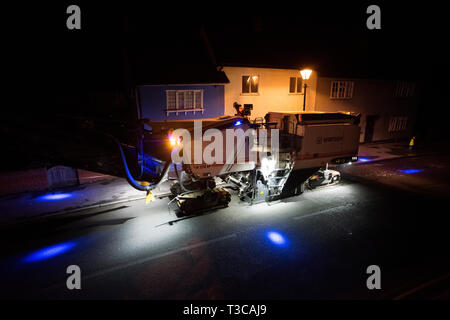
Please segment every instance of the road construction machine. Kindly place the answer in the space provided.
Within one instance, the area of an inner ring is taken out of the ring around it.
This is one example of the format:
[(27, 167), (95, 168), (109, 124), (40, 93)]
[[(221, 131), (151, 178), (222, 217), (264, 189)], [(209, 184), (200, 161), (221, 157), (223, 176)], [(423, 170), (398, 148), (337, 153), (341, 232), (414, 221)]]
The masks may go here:
[[(305, 181), (314, 174), (329, 164), (345, 164), (357, 160), (360, 131), (359, 125), (360, 115), (347, 112), (268, 112), (263, 121), (251, 122), (246, 117), (234, 116), (225, 116), (209, 119), (165, 121), (155, 121), (145, 120), (146, 128), (143, 132), (139, 147), (131, 148), (117, 141), (122, 157), (127, 179), (133, 187), (147, 192), (147, 201), (153, 199), (152, 190), (169, 178), (169, 171), (175, 177), (170, 189), (172, 200), (176, 203), (181, 212), (191, 213), (219, 206), (227, 206), (232, 198), (226, 188), (232, 188), (241, 200), (251, 204), (264, 201), (269, 201), (301, 194), (304, 190)], [(141, 179), (136, 178), (133, 174), (126, 156), (130, 152), (135, 155), (132, 161), (137, 161)]]

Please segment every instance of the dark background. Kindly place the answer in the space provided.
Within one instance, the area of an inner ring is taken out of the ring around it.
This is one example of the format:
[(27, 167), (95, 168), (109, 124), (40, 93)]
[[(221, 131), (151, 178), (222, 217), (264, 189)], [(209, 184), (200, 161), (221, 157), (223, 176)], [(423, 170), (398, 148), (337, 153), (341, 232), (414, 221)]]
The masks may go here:
[[(442, 3), (420, 2), (378, 3), (310, 2), (303, 1), (291, 2), (169, 2), (121, 3), (82, 1), (22, 2), (5, 6), (2, 11), (2, 37), (4, 93), (2, 107), (2, 133), (8, 145), (8, 155), (13, 157), (18, 144), (16, 136), (30, 137), (28, 129), (34, 126), (37, 130), (57, 124), (63, 129), (66, 120), (79, 117), (126, 122), (133, 122), (134, 102), (130, 92), (137, 83), (163, 81), (177, 78), (185, 80), (199, 73), (215, 72), (215, 65), (226, 64), (300, 68), (310, 65), (323, 76), (356, 77), (401, 80), (411, 79), (417, 82), (420, 114), (415, 133), (429, 140), (447, 140), (450, 136), (447, 127), (449, 113), (447, 93), (450, 89), (448, 77), (449, 71), (448, 26), (445, 8)], [(66, 7), (75, 3), (81, 7), (81, 30), (67, 30), (66, 25)], [(381, 30), (370, 30), (366, 28), (367, 8), (372, 3), (381, 7)], [(214, 54), (208, 53), (208, 44)], [(201, 29), (207, 37), (201, 37)]]
[[(53, 95), (57, 89), (68, 89), (67, 85), (96, 88), (126, 85), (131, 79), (124, 66), (135, 55), (144, 50), (149, 63), (155, 66), (164, 63), (168, 65), (206, 64), (210, 62), (206, 53), (199, 54), (199, 44), (191, 40), (203, 25), (218, 63), (299, 67), (306, 65), (315, 66), (322, 75), (374, 77), (396, 79), (412, 78), (437, 85), (447, 79), (449, 50), (447, 44), (449, 30), (443, 5), (439, 3), (421, 2), (377, 3), (381, 9), (382, 30), (367, 30), (366, 25), (366, 8), (370, 3), (296, 2), (259, 3), (227, 2), (220, 3), (172, 2), (162, 5), (155, 2), (129, 4), (129, 2), (117, 3), (85, 1), (50, 3), (20, 3), (4, 11), (4, 50), (8, 58), (4, 60), (6, 66), (11, 72), (7, 82), (24, 92), (34, 88), (45, 97)], [(82, 30), (67, 30), (66, 25), (66, 7), (71, 4), (78, 4), (81, 8)]]
[[(76, 167), (83, 161), (93, 164), (102, 159), (111, 159), (112, 149), (100, 149), (95, 137), (79, 134), (73, 120), (102, 120), (108, 125), (133, 122), (133, 102), (129, 94), (132, 87), (140, 81), (164, 81), (164, 77), (187, 78), (197, 76), (195, 70), (208, 71), (223, 63), (262, 66), (298, 67), (311, 66), (322, 75), (342, 77), (365, 77), (399, 80), (410, 79), (418, 82), (420, 114), (416, 129), (419, 137), (429, 141), (448, 140), (449, 105), (448, 100), (449, 84), (448, 13), (442, 3), (420, 2), (375, 3), (381, 7), (381, 30), (367, 30), (366, 25), (368, 3), (288, 2), (179, 2), (139, 4), (83, 1), (40, 2), (36, 1), (2, 5), (2, 68), (3, 84), (2, 107), (2, 160), (7, 163), (0, 168), (5, 171), (61, 163)], [(404, 272), (410, 258), (415, 266), (429, 262), (428, 256), (442, 257), (445, 248), (445, 224), (441, 223), (446, 203), (436, 199), (391, 191), (378, 186), (387, 197), (381, 200), (373, 200), (372, 223), (365, 224), (349, 219), (348, 224), (362, 225), (354, 248), (360, 248), (360, 253), (372, 247), (373, 257), (383, 257)], [(336, 233), (325, 232), (320, 227), (311, 227), (298, 234), (303, 241), (310, 234), (317, 234), (316, 240), (328, 235), (333, 242), (323, 258), (338, 262), (342, 252), (349, 257), (355, 252), (346, 237), (336, 242), (334, 236), (342, 232), (340, 228), (332, 228)], [(82, 30), (66, 30), (66, 7), (71, 4), (81, 5)], [(445, 161), (437, 156), (428, 165), (433, 174), (425, 173), (427, 178), (435, 176), (445, 182)], [(208, 54), (200, 32), (203, 28), (214, 52), (214, 57)], [(298, 270), (285, 263), (286, 269), (278, 268), (278, 274), (294, 273)], [(409, 164), (400, 163), (390, 162), (394, 170)], [(268, 278), (256, 278), (255, 283), (264, 284)], [(310, 256), (312, 262), (321, 261), (321, 257)], [(375, 176), (384, 172), (376, 167)], [(330, 278), (340, 280), (333, 273)], [(303, 265), (316, 265), (298, 261)], [(424, 212), (429, 216), (422, 220)], [(443, 267), (439, 263), (429, 265)]]

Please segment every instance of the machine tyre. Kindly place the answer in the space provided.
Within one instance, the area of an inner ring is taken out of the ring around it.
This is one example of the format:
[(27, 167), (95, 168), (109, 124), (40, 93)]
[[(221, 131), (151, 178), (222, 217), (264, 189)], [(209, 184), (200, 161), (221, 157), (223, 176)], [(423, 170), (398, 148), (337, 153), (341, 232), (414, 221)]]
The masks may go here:
[(302, 195), (300, 194), (304, 193), (305, 189), (305, 184), (307, 183), (302, 183), (296, 187), (296, 191), (295, 194), (298, 195)]

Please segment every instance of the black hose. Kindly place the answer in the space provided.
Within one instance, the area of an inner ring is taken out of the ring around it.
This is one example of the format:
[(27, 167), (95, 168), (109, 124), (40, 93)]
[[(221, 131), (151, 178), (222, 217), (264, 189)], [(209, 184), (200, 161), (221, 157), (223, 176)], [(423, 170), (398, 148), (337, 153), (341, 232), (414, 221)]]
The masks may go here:
[(120, 141), (115, 138), (111, 136), (111, 137), (117, 144), (119, 148), (121, 155), (125, 171), (126, 177), (127, 180), (130, 185), (136, 189), (142, 191), (148, 191), (152, 190), (158, 186), (163, 180), (169, 170), (171, 162), (170, 161), (166, 161), (166, 163), (162, 173), (157, 180), (153, 183), (147, 186), (145, 186), (141, 185), (138, 181), (136, 181), (129, 170), (124, 152), (121, 144)]

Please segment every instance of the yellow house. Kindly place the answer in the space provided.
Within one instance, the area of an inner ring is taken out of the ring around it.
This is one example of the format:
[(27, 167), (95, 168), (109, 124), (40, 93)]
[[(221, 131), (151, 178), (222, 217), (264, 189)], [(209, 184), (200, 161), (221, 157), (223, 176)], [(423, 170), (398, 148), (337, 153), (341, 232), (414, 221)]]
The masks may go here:
[[(367, 142), (407, 138), (412, 135), (417, 115), (417, 103), (415, 85), (413, 81), (379, 80), (367, 78), (356, 78), (324, 77), (319, 75), (317, 70), (313, 70), (308, 80), (303, 80), (300, 73), (300, 68), (275, 68), (240, 66), (224, 66), (222, 68), (230, 82), (225, 85), (224, 102), (224, 115), (236, 115), (235, 104), (243, 105), (252, 105), (250, 120), (261, 119), (270, 111), (307, 111), (330, 112), (346, 111), (361, 113), (361, 125), (360, 142)], [(304, 87), (305, 83), (307, 85), (305, 102)]]
[(366, 142), (401, 139), (409, 139), (413, 134), (418, 112), (418, 102), (415, 82), (411, 81), (384, 79), (354, 78), (326, 77), (319, 76), (317, 83), (317, 92), (315, 102), (315, 110), (327, 112), (346, 111), (361, 113), (361, 126), (360, 142)]
[(290, 69), (254, 67), (246, 67), (226, 66), (222, 68), (231, 83), (225, 84), (225, 115), (236, 115), (236, 110), (233, 105), (236, 103), (241, 105), (250, 104), (254, 106), (250, 117), (251, 119), (262, 118), (270, 111), (302, 111), (304, 102), (304, 85), (307, 84), (305, 107), (305, 111), (313, 111), (315, 103), (317, 80), (317, 72), (312, 72), (309, 80), (302, 80), (300, 69)]

